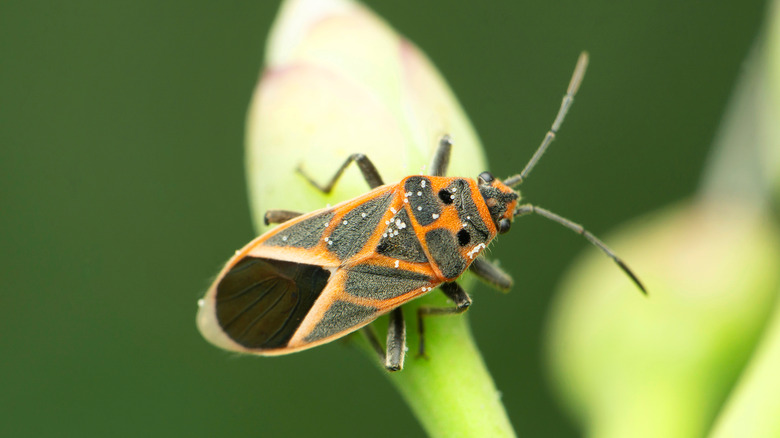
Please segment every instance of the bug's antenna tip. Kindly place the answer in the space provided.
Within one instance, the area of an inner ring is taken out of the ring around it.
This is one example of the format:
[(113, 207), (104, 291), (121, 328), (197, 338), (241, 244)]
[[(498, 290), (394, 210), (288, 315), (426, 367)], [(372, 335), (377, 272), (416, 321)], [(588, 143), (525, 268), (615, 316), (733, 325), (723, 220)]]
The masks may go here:
[(647, 290), (639, 279), (623, 261), (618, 258), (613, 259), (618, 265), (631, 279), (640, 290), (645, 296), (649, 296)]

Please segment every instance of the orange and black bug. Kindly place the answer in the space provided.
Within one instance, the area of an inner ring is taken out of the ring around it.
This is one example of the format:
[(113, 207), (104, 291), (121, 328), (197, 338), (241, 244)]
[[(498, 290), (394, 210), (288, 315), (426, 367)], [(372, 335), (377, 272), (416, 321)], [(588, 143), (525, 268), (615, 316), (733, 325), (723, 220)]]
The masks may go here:
[(364, 327), (381, 315), (391, 313), (385, 351), (371, 329), (366, 331), (389, 371), (403, 367), (405, 348), (405, 325), (401, 309), (403, 304), (438, 287), (456, 304), (450, 308), (420, 307), (417, 317), (420, 340), (420, 354), (424, 354), (423, 319), (426, 315), (461, 313), (471, 304), (471, 299), (455, 280), (468, 269), (497, 288), (508, 289), (513, 284), (510, 276), (479, 255), (498, 234), (508, 232), (514, 217), (535, 213), (559, 223), (581, 234), (614, 260), (644, 292), (641, 283), (619, 258), (599, 240), (581, 227), (547, 210), (528, 204), (519, 204), (520, 194), (512, 188), (520, 185), (554, 138), (579, 86), (587, 66), (587, 54), (582, 53), (556, 119), (539, 148), (521, 173), (502, 181), (485, 171), (476, 179), (445, 176), (452, 145), (447, 135), (442, 139), (430, 167), (431, 175), (408, 176), (396, 184), (384, 185), (378, 171), (367, 157), (361, 154), (351, 155), (326, 186), (320, 186), (301, 172), (316, 188), (328, 193), (347, 166), (354, 161), (373, 190), (357, 198), (306, 214), (277, 210), (266, 212), (266, 222), (282, 224), (253, 240), (230, 259), (201, 301), (197, 320), (201, 333), (211, 342), (227, 350), (264, 355), (287, 354), (320, 345)]

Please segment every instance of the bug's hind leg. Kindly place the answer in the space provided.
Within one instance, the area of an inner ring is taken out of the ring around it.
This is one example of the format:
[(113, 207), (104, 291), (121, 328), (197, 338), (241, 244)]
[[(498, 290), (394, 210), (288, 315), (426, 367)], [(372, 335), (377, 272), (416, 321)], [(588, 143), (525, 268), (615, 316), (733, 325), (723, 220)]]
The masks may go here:
[(405, 323), (401, 307), (398, 307), (391, 312), (389, 316), (389, 323), (387, 336), (386, 353), (384, 364), (389, 371), (397, 371), (402, 369), (404, 361), (406, 348), (406, 332)]
[(513, 280), (511, 276), (505, 272), (495, 264), (481, 257), (479, 257), (472, 262), (468, 269), (480, 279), (497, 288), (505, 291), (511, 288), (513, 284)]
[(373, 164), (364, 154), (357, 153), (349, 156), (346, 160), (327, 184), (323, 186), (319, 184), (315, 181), (303, 170), (300, 164), (295, 170), (299, 173), (315, 187), (326, 194), (330, 193), (336, 183), (350, 163), (354, 161), (358, 166), (364, 178), (372, 189), (384, 184), (376, 168)]
[(372, 325), (366, 325), (361, 330), (365, 336), (371, 347), (375, 351), (379, 357), (380, 361), (385, 362), (385, 353), (382, 347), (378, 337)]
[(424, 332), (424, 323), (423, 318), (427, 316), (440, 315), (448, 315), (459, 314), (465, 311), (472, 303), (471, 299), (458, 283), (454, 282), (449, 282), (441, 284), (441, 289), (444, 294), (455, 303), (455, 307), (433, 307), (423, 306), (418, 308), (417, 317), (419, 341), (418, 357), (427, 357), (425, 353)]
[(444, 135), (440, 140), (439, 145), (430, 165), (430, 176), (445, 176), (448, 168), (452, 146), (452, 142), (449, 135)]
[(390, 313), (387, 337), (386, 350), (383, 349), (376, 333), (371, 326), (367, 326), (362, 329), (369, 343), (379, 356), (380, 360), (388, 371), (397, 371), (402, 370), (404, 361), (406, 348), (406, 334), (405, 323), (402, 312), (400, 307), (395, 309)]
[(264, 215), (264, 221), (265, 225), (275, 224), (282, 223), (299, 216), (303, 213), (284, 210), (268, 210)]

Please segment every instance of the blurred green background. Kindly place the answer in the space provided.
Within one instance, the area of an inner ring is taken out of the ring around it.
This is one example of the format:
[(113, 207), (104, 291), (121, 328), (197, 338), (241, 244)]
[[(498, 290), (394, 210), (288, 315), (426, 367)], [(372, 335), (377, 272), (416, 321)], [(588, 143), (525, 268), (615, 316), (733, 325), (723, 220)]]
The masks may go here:
[[(4, 285), (0, 323), (0, 436), (360, 436), (423, 435), (415, 419), (385, 377), (357, 350), (338, 342), (299, 354), (275, 358), (235, 357), (202, 341), (194, 325), (196, 302), (228, 256), (254, 236), (249, 215), (243, 167), (243, 125), (246, 109), (262, 65), (265, 40), (278, 2), (30, 2), (5, 0), (0, 7), (0, 275)], [(588, 49), (592, 62), (577, 101), (555, 146), (522, 189), (525, 196), (602, 234), (621, 223), (693, 193), (713, 135), (765, 11), (764, 1), (682, 2), (673, 1), (595, 2), (494, 1), (484, 5), (441, 1), (377, 0), (365, 2), (426, 52), (444, 74), (480, 133), (495, 175), (516, 173), (526, 162), (551, 122), (579, 51)], [(557, 225), (533, 218), (523, 219), (491, 252), (518, 281), (511, 294), (502, 295), (482, 286), (472, 293), (471, 325), (515, 427), (520, 435), (565, 437), (579, 435), (550, 394), (543, 358), (543, 328), (558, 276), (587, 245)]]

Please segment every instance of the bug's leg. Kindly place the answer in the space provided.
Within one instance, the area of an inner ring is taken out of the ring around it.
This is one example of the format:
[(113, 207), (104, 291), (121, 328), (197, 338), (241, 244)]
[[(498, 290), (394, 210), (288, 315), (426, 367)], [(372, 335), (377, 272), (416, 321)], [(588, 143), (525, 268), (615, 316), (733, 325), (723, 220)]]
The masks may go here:
[(384, 360), (385, 367), (390, 371), (397, 371), (403, 368), (406, 346), (406, 332), (405, 323), (402, 310), (399, 306), (391, 312), (389, 316), (389, 321), (386, 347), (386, 354)]
[(282, 223), (299, 216), (303, 214), (302, 213), (285, 210), (268, 210), (264, 215), (264, 221), (265, 225)]
[(315, 187), (325, 193), (330, 193), (336, 183), (348, 165), (354, 161), (358, 166), (366, 181), (372, 189), (384, 184), (376, 168), (373, 164), (364, 154), (357, 153), (349, 156), (342, 166), (338, 170), (328, 183), (323, 186), (319, 184), (315, 181), (303, 170), (301, 164), (295, 169)]
[(458, 283), (454, 282), (442, 283), (440, 288), (445, 295), (455, 303), (455, 307), (431, 307), (423, 306), (418, 308), (417, 317), (419, 341), (418, 357), (428, 357), (425, 355), (424, 332), (424, 325), (423, 318), (427, 316), (438, 315), (449, 315), (463, 313), (472, 303), (471, 299)]
[(451, 156), (452, 142), (449, 135), (444, 135), (440, 140), (439, 145), (430, 165), (430, 176), (445, 176), (449, 164), (450, 154)]
[(378, 337), (372, 325), (367, 325), (361, 329), (370, 345), (373, 350), (378, 354), (380, 361), (385, 362), (385, 353), (382, 347)]
[(387, 337), (386, 351), (384, 350), (376, 333), (372, 325), (364, 326), (362, 330), (366, 337), (372, 349), (376, 352), (386, 369), (390, 371), (398, 371), (402, 369), (404, 361), (406, 349), (406, 334), (405, 323), (402, 312), (400, 307), (395, 309), (390, 313)]
[(505, 272), (495, 264), (481, 257), (479, 257), (472, 262), (468, 269), (480, 279), (497, 288), (505, 291), (511, 288), (513, 284), (513, 280), (511, 276)]

